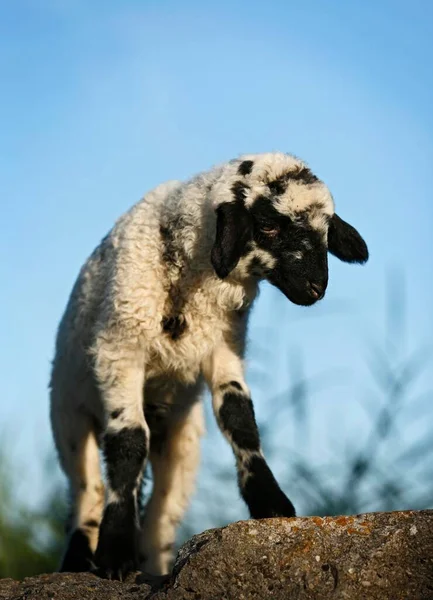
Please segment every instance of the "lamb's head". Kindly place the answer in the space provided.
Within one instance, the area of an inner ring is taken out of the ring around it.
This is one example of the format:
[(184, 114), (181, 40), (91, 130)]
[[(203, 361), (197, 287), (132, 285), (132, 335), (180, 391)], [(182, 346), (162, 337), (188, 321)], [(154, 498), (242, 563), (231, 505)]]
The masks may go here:
[(368, 258), (367, 246), (358, 232), (335, 213), (333, 199), (327, 187), (310, 170), (305, 163), (290, 155), (279, 153), (244, 156), (228, 164), (212, 189), (212, 200), (217, 216), (215, 240), (211, 256), (213, 266), (219, 278), (225, 278), (232, 272), (239, 275), (265, 278), (277, 287), (295, 304), (310, 305), (324, 296), (328, 281), (328, 251), (343, 261), (351, 263), (364, 263)]

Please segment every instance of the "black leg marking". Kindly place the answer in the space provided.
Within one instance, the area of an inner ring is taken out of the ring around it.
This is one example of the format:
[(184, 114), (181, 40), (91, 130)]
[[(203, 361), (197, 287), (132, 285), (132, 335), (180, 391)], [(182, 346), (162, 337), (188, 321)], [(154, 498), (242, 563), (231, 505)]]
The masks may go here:
[(238, 170), (238, 174), (243, 175), (247, 175), (251, 173), (254, 163), (252, 160), (245, 160), (239, 165)]
[(219, 411), (219, 418), (223, 429), (227, 432), (238, 449), (256, 451), (260, 450), (260, 443), (258, 430), (255, 419), (253, 405), (250, 398), (238, 393), (228, 392), (224, 394), (223, 403)]
[(92, 566), (93, 557), (88, 538), (84, 532), (80, 529), (76, 529), (72, 534), (69, 540), (66, 552), (63, 559), (60, 569), (60, 572), (86, 572), (90, 570)]
[(260, 454), (260, 440), (251, 399), (243, 392), (240, 384), (234, 380), (220, 386), (221, 391), (232, 388), (237, 391), (225, 391), (223, 397), (223, 401), (218, 414), (218, 420), (223, 431), (228, 434), (238, 462), (238, 471), (239, 485), (242, 496), (248, 507), (253, 518), (289, 517), (295, 516), (295, 510), (292, 504), (280, 488), (265, 460)]
[(122, 501), (108, 505), (104, 513), (104, 517), (100, 532), (98, 546), (95, 556), (95, 562), (97, 566), (96, 573), (105, 578), (122, 580), (128, 573), (138, 569), (138, 537), (139, 531), (136, 522), (136, 509), (134, 500), (132, 496), (128, 501)]
[(259, 456), (252, 456), (246, 465), (249, 475), (245, 483), (241, 488), (242, 495), (249, 508), (251, 516), (256, 519), (278, 517), (295, 517), (295, 510), (293, 505), (280, 488), (263, 457)]
[(136, 485), (136, 480), (139, 475), (147, 455), (147, 439), (145, 430), (139, 426), (135, 428), (126, 428), (116, 432), (110, 433), (106, 433), (104, 437), (104, 453), (107, 465), (107, 472), (111, 489), (125, 496), (132, 494)]
[(123, 579), (127, 573), (136, 569), (138, 562), (138, 553), (137, 504), (134, 492), (137, 491), (140, 477), (147, 454), (147, 438), (145, 430), (140, 427), (105, 433), (104, 440), (104, 453), (107, 465), (107, 473), (111, 490), (117, 494), (119, 501), (108, 504), (105, 510), (99, 534), (98, 546), (95, 555), (96, 571), (100, 576), (108, 578)]

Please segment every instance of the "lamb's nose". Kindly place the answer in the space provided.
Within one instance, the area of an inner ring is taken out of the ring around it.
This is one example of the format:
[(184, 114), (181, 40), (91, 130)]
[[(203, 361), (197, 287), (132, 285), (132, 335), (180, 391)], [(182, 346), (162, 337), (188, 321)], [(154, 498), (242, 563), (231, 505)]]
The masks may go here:
[(312, 296), (317, 300), (323, 297), (326, 287), (326, 285), (314, 282), (309, 282), (309, 290)]

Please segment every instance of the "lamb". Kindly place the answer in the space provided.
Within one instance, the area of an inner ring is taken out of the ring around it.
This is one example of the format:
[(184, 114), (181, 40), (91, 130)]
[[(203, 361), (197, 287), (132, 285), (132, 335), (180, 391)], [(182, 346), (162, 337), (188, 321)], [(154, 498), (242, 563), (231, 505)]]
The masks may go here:
[[(215, 417), (235, 456), (240, 491), (253, 519), (295, 515), (294, 507), (278, 485), (262, 453), (251, 397), (245, 380), (243, 362), (248, 316), (262, 278), (268, 280), (297, 305), (312, 305), (324, 296), (328, 280), (327, 251), (349, 263), (364, 263), (368, 258), (367, 246), (358, 232), (335, 213), (331, 192), (303, 161), (289, 154), (276, 152), (242, 156), (184, 182), (172, 181), (158, 186), (121, 217), (82, 267), (58, 329), (51, 379), (51, 424), (60, 462), (69, 481), (72, 506), (69, 541), (60, 570), (67, 571), (93, 570), (104, 577), (122, 579), (141, 562), (149, 573), (163, 574), (169, 571), (176, 530), (192, 493), (199, 460), (199, 441), (204, 429), (200, 398), (205, 384), (210, 388)], [(142, 519), (137, 505), (143, 470), (149, 459), (153, 475), (153, 491)], [(102, 448), (106, 469), (106, 491), (103, 484), (98, 449)]]

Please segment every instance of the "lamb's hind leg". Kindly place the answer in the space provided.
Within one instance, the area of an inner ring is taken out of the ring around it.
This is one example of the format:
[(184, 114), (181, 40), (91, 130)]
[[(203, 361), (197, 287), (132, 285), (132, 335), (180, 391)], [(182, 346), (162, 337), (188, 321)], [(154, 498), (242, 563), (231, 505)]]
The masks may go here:
[(104, 488), (101, 477), (97, 439), (93, 427), (93, 422), (89, 416), (78, 410), (70, 411), (53, 403), (51, 414), (53, 431), (61, 465), (69, 481), (71, 501), (71, 521), (69, 525), (69, 541), (62, 562), (60, 570), (64, 572), (77, 572), (88, 571), (92, 566), (94, 553), (97, 545), (99, 526), (101, 521), (104, 502)]
[(154, 575), (163, 575), (169, 572), (172, 559), (177, 527), (187, 508), (190, 497), (194, 489), (196, 473), (199, 465), (200, 455), (200, 438), (204, 430), (202, 404), (197, 400), (187, 411), (163, 428), (153, 439), (151, 434), (151, 449), (150, 458), (153, 476), (153, 491), (146, 510), (142, 531), (141, 551), (145, 561), (144, 570)]

